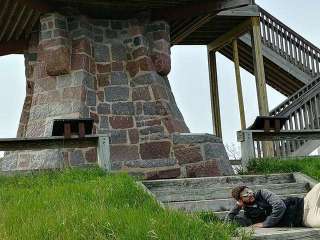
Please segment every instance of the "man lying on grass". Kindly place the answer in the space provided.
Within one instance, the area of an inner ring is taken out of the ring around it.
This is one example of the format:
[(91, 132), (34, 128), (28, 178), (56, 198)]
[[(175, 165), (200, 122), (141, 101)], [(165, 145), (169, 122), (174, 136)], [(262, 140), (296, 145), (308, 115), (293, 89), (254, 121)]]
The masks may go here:
[[(235, 221), (241, 226), (251, 226), (259, 228), (284, 227), (307, 227), (320, 228), (320, 182), (307, 194), (305, 198), (289, 197), (283, 200), (278, 196), (272, 192), (264, 189), (255, 192), (246, 186), (238, 186), (232, 189), (232, 197), (237, 200), (236, 206), (232, 209), (226, 217), (226, 221)], [(244, 216), (239, 216), (240, 210), (244, 209)]]

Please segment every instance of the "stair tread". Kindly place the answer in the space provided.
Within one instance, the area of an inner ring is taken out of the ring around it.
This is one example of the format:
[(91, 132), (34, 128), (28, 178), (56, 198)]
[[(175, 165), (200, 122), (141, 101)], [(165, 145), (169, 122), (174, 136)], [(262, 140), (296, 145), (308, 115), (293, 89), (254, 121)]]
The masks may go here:
[[(308, 239), (312, 240), (313, 239), (315, 240), (320, 238), (320, 229), (310, 228), (260, 228), (254, 230), (253, 239), (258, 240), (276, 240), (285, 239), (289, 240), (298, 239)], [(252, 228), (244, 228), (248, 231), (251, 231)]]
[[(231, 197), (231, 191), (234, 186), (225, 186), (227, 187), (205, 188), (190, 188), (188, 187), (181, 189), (174, 188), (166, 190), (151, 190), (160, 201), (165, 202), (190, 201), (193, 200), (206, 200), (219, 199), (226, 198), (226, 199)], [(249, 186), (254, 190), (263, 189), (267, 189), (279, 195), (284, 194), (304, 193), (308, 191), (307, 187), (308, 185), (304, 183), (286, 183), (284, 184), (278, 184), (256, 185)]]
[[(168, 207), (176, 209), (181, 209), (189, 212), (204, 211), (210, 211), (219, 212), (228, 211), (235, 206), (235, 200), (231, 198), (230, 198), (225, 199), (204, 200), (187, 201), (175, 202), (171, 202), (165, 203)], [(291, 197), (304, 197), (304, 194), (288, 194), (284, 195), (278, 195), (282, 198)]]
[(177, 179), (161, 180), (157, 180), (143, 181), (143, 183), (148, 189), (152, 191), (154, 190), (161, 189), (165, 190), (170, 188), (173, 186), (180, 187), (184, 187), (188, 186), (191, 187), (195, 187), (199, 186), (204, 187), (212, 186), (213, 183), (216, 186), (227, 186), (240, 184), (251, 185), (256, 185), (269, 183), (270, 184), (275, 183), (273, 184), (280, 183), (291, 183), (295, 182), (293, 174), (271, 174), (269, 175), (240, 175), (217, 177), (193, 178)]

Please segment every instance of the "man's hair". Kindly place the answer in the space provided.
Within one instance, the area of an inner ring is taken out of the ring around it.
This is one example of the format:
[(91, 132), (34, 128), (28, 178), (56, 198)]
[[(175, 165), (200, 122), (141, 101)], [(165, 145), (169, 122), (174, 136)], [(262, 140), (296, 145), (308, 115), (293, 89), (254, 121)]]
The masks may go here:
[(237, 186), (233, 188), (231, 193), (232, 197), (238, 201), (239, 199), (240, 201), (240, 193), (246, 188), (248, 187), (244, 185), (239, 185), (241, 186)]

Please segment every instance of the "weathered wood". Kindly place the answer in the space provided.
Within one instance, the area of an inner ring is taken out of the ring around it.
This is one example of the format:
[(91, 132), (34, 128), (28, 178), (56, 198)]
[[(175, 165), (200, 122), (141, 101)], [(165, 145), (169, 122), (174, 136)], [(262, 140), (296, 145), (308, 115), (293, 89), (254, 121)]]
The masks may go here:
[(7, 32), (7, 30), (12, 22), (12, 19), (18, 7), (18, 2), (14, 2), (13, 7), (10, 11), (9, 14), (8, 18), (6, 19), (6, 23), (3, 28), (2, 30), (1, 28), (0, 38), (0, 42), (1, 42)]
[(110, 154), (109, 139), (107, 135), (100, 135), (99, 137), (97, 149), (98, 161), (98, 165), (102, 168), (108, 171), (111, 171), (111, 165)]
[(263, 58), (262, 51), (261, 41), (260, 24), (260, 19), (257, 17), (251, 17), (252, 30), (251, 34), (253, 55), (254, 61), (254, 69), (256, 81), (256, 85), (258, 98), (259, 112), (260, 116), (267, 116), (269, 115), (269, 111), (267, 95), (265, 77)]
[[(240, 131), (237, 133), (244, 136), (244, 133), (251, 134), (253, 135), (252, 140), (255, 141), (273, 141), (286, 140), (290, 141), (299, 140), (319, 140), (320, 138), (320, 129), (309, 129), (305, 130), (283, 130), (279, 132), (267, 132), (259, 130), (251, 130), (253, 131), (248, 130)], [(244, 137), (241, 138), (237, 140), (240, 142), (245, 141)]]
[[(205, 200), (194, 201), (178, 202), (173, 202), (167, 203), (168, 206), (172, 208), (179, 209), (189, 212), (208, 211), (227, 211), (232, 209), (235, 205), (236, 201), (231, 198), (226, 199)], [(304, 194), (291, 194), (287, 195), (280, 195), (281, 198), (284, 199), (290, 196), (291, 197), (304, 197)]]
[(11, 31), (6, 40), (8, 41), (11, 40), (19, 24), (20, 26), (21, 22), (22, 18), (25, 13), (26, 9), (27, 9), (26, 6), (23, 6), (11, 30)]
[(244, 103), (242, 89), (241, 79), (240, 68), (239, 59), (238, 48), (237, 39), (234, 39), (233, 42), (233, 47), (234, 65), (235, 69), (236, 81), (237, 91), (239, 108), (240, 116), (241, 129), (243, 130), (246, 129), (245, 111), (244, 107)]
[(207, 45), (209, 51), (217, 51), (229, 43), (231, 43), (233, 40), (234, 39), (239, 37), (244, 34), (250, 30), (250, 23), (251, 23), (250, 19), (248, 19), (241, 23), (237, 26), (228, 32), (218, 38), (212, 42)]
[[(205, 200), (222, 199), (226, 199), (230, 198), (230, 194), (233, 186), (225, 186), (221, 187), (217, 186), (210, 186), (212, 187), (201, 188), (203, 187), (198, 188), (190, 187), (184, 187), (174, 188), (162, 190), (154, 190), (152, 191), (160, 202), (173, 202)], [(299, 183), (295, 183), (275, 184), (253, 185), (249, 186), (252, 190), (267, 189), (278, 195), (306, 193), (308, 189), (306, 187), (306, 183), (303, 182)]]
[(217, 14), (217, 16), (228, 16), (239, 17), (256, 16), (260, 16), (260, 14), (259, 9), (257, 5), (249, 5), (247, 6), (241, 7), (228, 10), (222, 11)]
[(43, 13), (54, 10), (54, 7), (49, 5), (47, 2), (48, 1), (36, 0), (15, 0), (18, 2), (23, 5), (27, 5), (30, 8)]
[(12, 41), (12, 40), (8, 42), (0, 42), (0, 56), (11, 54), (25, 53), (23, 52), (26, 51), (28, 46), (28, 42), (24, 40), (20, 40)]
[(217, 72), (216, 57), (216, 53), (211, 51), (212, 52), (208, 51), (208, 60), (210, 88), (211, 100), (212, 117), (213, 129), (215, 135), (222, 138), (222, 131), (221, 122), (219, 96), (218, 83)]
[(238, 140), (241, 144), (241, 148), (242, 166), (246, 172), (249, 161), (255, 158), (255, 154), (254, 143), (253, 138), (252, 131), (245, 131), (247, 130), (239, 132), (238, 133)]
[(73, 136), (67, 139), (63, 137), (53, 137), (31, 138), (18, 138), (0, 139), (0, 151), (9, 151), (32, 150), (50, 149), (69, 148), (79, 148), (96, 147), (98, 142), (98, 136), (94, 136), (90, 135), (83, 138), (75, 137)]
[(190, 22), (187, 24), (180, 30), (175, 33), (171, 37), (171, 42), (175, 44), (177, 44), (181, 42), (182, 41), (192, 33), (201, 27), (212, 19), (214, 17), (211, 15), (207, 15), (205, 16), (196, 18), (194, 21)]
[(253, 0), (229, 0), (227, 1), (223, 0), (219, 0), (213, 1), (207, 0), (201, 2), (189, 4), (185, 4), (182, 6), (173, 7), (169, 8), (167, 7), (153, 10), (151, 15), (153, 19), (164, 19), (168, 21), (172, 21), (173, 20), (186, 18), (186, 16), (191, 17), (195, 17), (208, 14), (216, 14), (221, 11), (248, 5), (253, 4)]
[(155, 180), (143, 181), (143, 184), (147, 187), (152, 191), (168, 191), (173, 188), (180, 189), (185, 187), (194, 188), (209, 188), (213, 186), (220, 187), (227, 187), (227, 186), (240, 184), (247, 185), (257, 185), (274, 184), (278, 184), (293, 183), (295, 182), (293, 174), (289, 174), (279, 174), (257, 175), (244, 175), (222, 176), (216, 177), (196, 178), (174, 179), (159, 180)]

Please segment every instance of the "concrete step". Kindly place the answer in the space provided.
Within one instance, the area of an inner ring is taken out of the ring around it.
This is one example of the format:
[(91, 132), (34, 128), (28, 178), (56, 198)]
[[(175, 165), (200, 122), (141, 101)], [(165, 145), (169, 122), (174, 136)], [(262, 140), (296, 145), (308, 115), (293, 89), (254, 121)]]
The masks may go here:
[[(252, 239), (257, 240), (298, 240), (296, 239), (303, 240), (319, 240), (320, 238), (320, 229), (304, 228), (264, 228), (262, 229), (255, 229), (255, 232)], [(251, 231), (251, 229), (247, 227), (247, 231)]]
[[(225, 199), (204, 200), (194, 201), (173, 202), (166, 203), (166, 205), (171, 208), (183, 210), (189, 212), (211, 211), (216, 212), (221, 212), (228, 211), (234, 207), (236, 202), (235, 201), (235, 200), (231, 198), (230, 198)], [(287, 195), (280, 195), (281, 198), (285, 198), (290, 196), (293, 197), (303, 197), (306, 195), (304, 194), (289, 194)]]
[(144, 181), (143, 184), (151, 191), (171, 191), (175, 189), (179, 191), (184, 188), (188, 188), (201, 189), (217, 187), (227, 187), (234, 186), (242, 184), (250, 186), (255, 185), (275, 184), (294, 183), (295, 181), (293, 174), (272, 174), (270, 175), (242, 175), (229, 176), (217, 177), (195, 178), (178, 179), (164, 180), (160, 180)]
[[(158, 200), (165, 203), (168, 202), (174, 202), (191, 201), (202, 200), (225, 199), (230, 198), (231, 194), (232, 186), (223, 187), (197, 188), (193, 188), (189, 187), (183, 187), (178, 190), (174, 187), (165, 191), (157, 189), (158, 190), (152, 190), (153, 194), (154, 193)], [(300, 193), (305, 193), (308, 191), (307, 187), (308, 185), (304, 183), (285, 183), (283, 184), (277, 184), (255, 185), (249, 187), (254, 190), (263, 189), (267, 189), (279, 195), (295, 194)]]

